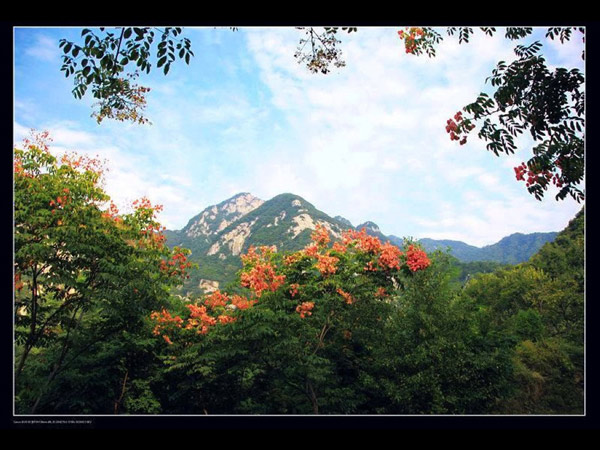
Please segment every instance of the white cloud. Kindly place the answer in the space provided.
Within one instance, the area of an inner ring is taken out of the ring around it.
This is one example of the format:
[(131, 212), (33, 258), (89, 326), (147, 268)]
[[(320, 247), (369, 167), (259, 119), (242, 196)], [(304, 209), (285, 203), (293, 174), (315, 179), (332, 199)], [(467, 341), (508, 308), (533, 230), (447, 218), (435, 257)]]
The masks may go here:
[[(248, 34), (248, 46), (260, 69), (260, 76), (270, 89), (272, 103), (291, 124), (295, 132), (285, 155), (294, 161), (294, 170), (276, 159), (267, 164), (273, 177), (265, 182), (272, 193), (288, 191), (309, 193), (321, 202), (325, 211), (334, 211), (356, 222), (379, 218), (391, 227), (383, 231), (390, 234), (437, 235), (458, 238), (474, 244), (489, 244), (514, 231), (541, 231), (540, 213), (531, 212), (540, 206), (515, 182), (513, 168), (520, 154), (505, 160), (490, 154), (474, 135), (463, 148), (450, 141), (444, 129), (445, 121), (463, 106), (473, 101), (485, 86), (484, 81), (499, 60), (514, 60), (514, 42), (505, 40), (501, 29), (495, 38), (481, 36), (472, 38), (471, 43), (459, 45), (457, 39), (446, 38), (438, 49), (438, 56), (434, 59), (406, 55), (393, 29), (361, 29), (355, 35), (341, 36), (347, 66), (326, 76), (310, 74), (292, 59), (293, 45), (301, 36), (286, 29), (254, 30)], [(552, 199), (541, 208), (545, 211), (543, 218), (558, 230), (577, 207), (554, 204)], [(403, 211), (402, 221), (397, 220), (395, 211)], [(472, 195), (473, 189), (481, 189), (485, 194)], [(553, 211), (558, 220), (549, 220)], [(441, 210), (435, 204), (445, 202)], [(349, 210), (343, 211), (344, 201)]]
[(60, 55), (59, 42), (56, 40), (40, 34), (36, 36), (35, 43), (25, 49), (25, 54), (32, 57), (45, 61), (51, 62), (57, 60)]
[(583, 35), (578, 31), (573, 32), (570, 40), (562, 43), (558, 37), (552, 40), (548, 38), (545, 42), (545, 44), (554, 54), (555, 61), (553, 66), (562, 66), (570, 69), (575, 67), (583, 69), (584, 65), (584, 62), (581, 56), (585, 46), (582, 39)]

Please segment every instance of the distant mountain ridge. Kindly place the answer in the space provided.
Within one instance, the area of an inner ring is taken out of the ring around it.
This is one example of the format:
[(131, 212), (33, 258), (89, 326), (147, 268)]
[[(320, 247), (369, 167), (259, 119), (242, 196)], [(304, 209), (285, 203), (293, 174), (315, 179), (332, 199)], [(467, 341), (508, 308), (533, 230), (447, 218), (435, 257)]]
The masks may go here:
[(496, 243), (482, 247), (473, 246), (460, 241), (448, 240), (437, 240), (426, 238), (420, 239), (419, 241), (427, 252), (431, 252), (439, 249), (443, 251), (449, 249), (451, 254), (461, 261), (465, 262), (482, 261), (492, 261), (507, 264), (517, 264), (526, 261), (546, 243), (551, 242), (555, 239), (558, 233), (554, 232), (538, 233), (529, 234), (515, 233), (503, 238)]
[[(167, 245), (186, 247), (192, 251), (191, 260), (199, 263), (199, 269), (193, 272), (184, 286), (183, 292), (205, 292), (222, 288), (235, 279), (235, 275), (241, 267), (240, 255), (246, 252), (250, 246), (275, 246), (278, 251), (294, 251), (305, 247), (310, 241), (310, 236), (317, 224), (325, 227), (334, 239), (341, 238), (342, 232), (350, 228), (358, 230), (365, 229), (367, 233), (401, 247), (403, 240), (394, 235), (385, 236), (374, 222), (368, 221), (353, 227), (350, 221), (341, 216), (331, 217), (298, 195), (287, 193), (278, 195), (266, 201), (245, 192), (236, 195), (216, 205), (209, 206), (189, 220), (185, 227), (180, 230), (166, 230)], [(480, 248), (459, 241), (424, 239), (419, 241), (428, 253), (438, 249), (445, 251), (449, 249), (450, 253), (462, 262), (487, 261), (514, 264), (525, 261), (543, 245), (553, 240), (557, 233), (535, 233), (528, 235), (517, 233), (502, 239), (498, 243)]]

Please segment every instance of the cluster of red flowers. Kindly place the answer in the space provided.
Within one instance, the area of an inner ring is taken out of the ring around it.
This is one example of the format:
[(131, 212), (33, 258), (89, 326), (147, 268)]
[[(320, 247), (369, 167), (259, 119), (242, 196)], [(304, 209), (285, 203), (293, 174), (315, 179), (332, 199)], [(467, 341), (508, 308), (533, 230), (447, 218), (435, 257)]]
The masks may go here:
[(311, 240), (319, 247), (326, 247), (330, 241), (330, 237), (328, 232), (324, 226), (317, 224), (315, 231), (311, 235)]
[[(218, 291), (208, 294), (204, 297), (202, 305), (189, 304), (185, 306), (190, 310), (190, 317), (185, 329), (196, 329), (198, 334), (206, 334), (213, 325), (220, 324), (225, 324), (235, 322), (236, 318), (225, 312), (238, 309), (244, 310), (249, 308), (256, 304), (256, 300), (251, 300), (239, 295), (234, 295), (230, 296), (217, 290)], [(210, 315), (209, 310), (214, 314)]]
[(523, 161), (520, 166), (514, 167), (516, 178), (519, 181), (524, 181), (524, 176), (528, 171), (527, 165)]
[(378, 261), (379, 265), (387, 269), (393, 269), (400, 270), (400, 258), (402, 254), (401, 250), (396, 246), (389, 243), (389, 242), (381, 246), (381, 252)]
[[(540, 172), (537, 172), (529, 168), (524, 161), (520, 165), (514, 168), (517, 181), (526, 181), (526, 186), (528, 187), (543, 180), (550, 181), (559, 188), (563, 187), (563, 182), (561, 178), (557, 173), (553, 174), (548, 170)], [(527, 180), (525, 180), (525, 175), (527, 175)]]
[(24, 284), (22, 280), (21, 281), (21, 276), (19, 273), (15, 273), (14, 278), (14, 286), (15, 290), (20, 291), (24, 286)]
[(138, 245), (143, 246), (148, 246), (160, 249), (164, 247), (166, 241), (166, 237), (163, 233), (166, 229), (166, 227), (162, 226), (156, 220), (157, 214), (163, 210), (163, 205), (158, 204), (153, 205), (147, 197), (143, 197), (132, 202), (132, 206), (138, 219), (142, 222), (142, 228), (140, 232), (143, 237), (144, 238), (139, 240)]
[(408, 248), (406, 252), (406, 263), (410, 270), (414, 272), (427, 268), (431, 263), (425, 251), (411, 244)]
[(198, 334), (206, 334), (212, 326), (216, 325), (217, 319), (208, 314), (207, 307), (203, 305), (187, 304), (186, 306), (190, 312), (190, 316), (184, 329), (192, 330), (190, 329), (196, 329)]
[(348, 248), (339, 242), (334, 242), (332, 246), (332, 250), (339, 253), (346, 253), (347, 249)]
[(344, 291), (340, 288), (337, 288), (336, 291), (338, 294), (342, 296), (347, 304), (353, 304), (355, 301), (354, 297), (351, 294)]
[(259, 247), (260, 254), (256, 252), (255, 248), (251, 246), (246, 255), (242, 255), (242, 260), (245, 266), (251, 266), (250, 270), (242, 272), (240, 279), (242, 286), (250, 288), (258, 299), (265, 290), (274, 291), (278, 289), (285, 281), (285, 275), (277, 275), (274, 268), (269, 259), (274, 250), (272, 247)]
[(283, 260), (284, 264), (284, 265), (289, 266), (294, 264), (302, 259), (303, 255), (301, 252), (296, 252), (289, 255), (284, 256)]
[[(346, 247), (354, 245), (360, 250), (364, 252), (373, 254), (377, 256), (377, 261), (368, 261), (363, 269), (366, 271), (376, 271), (380, 269), (391, 270), (399, 270), (402, 265), (401, 259), (403, 252), (396, 246), (388, 242), (384, 244), (375, 236), (369, 236), (364, 228), (359, 232), (350, 229), (342, 234), (342, 242)], [(406, 255), (406, 264), (414, 271), (429, 266), (429, 261), (425, 252), (411, 245), (410, 250)], [(427, 264), (423, 263), (426, 259)]]
[(141, 209), (150, 210), (153, 212), (153, 217), (155, 217), (156, 212), (159, 212), (163, 210), (163, 206), (158, 204), (153, 206), (151, 202), (147, 197), (143, 197), (135, 200), (132, 203), (133, 208), (137, 210)]
[[(24, 138), (22, 142), (24, 148), (29, 150), (38, 149), (46, 153), (49, 153), (49, 144), (52, 140), (48, 131), (38, 132), (31, 128), (29, 135), (29, 138)], [(33, 178), (34, 174), (25, 170), (23, 166), (23, 162), (21, 156), (15, 155), (13, 170), (15, 175), (31, 178)]]
[(64, 188), (62, 192), (66, 195), (59, 196), (54, 200), (50, 200), (49, 205), (50, 206), (55, 208), (51, 211), (53, 215), (56, 211), (56, 209), (64, 209), (64, 207), (68, 204), (70, 200), (68, 196), (69, 192), (70, 192), (68, 188)]
[(289, 292), (292, 298), (294, 298), (298, 293), (299, 284), (295, 283), (289, 285)]
[(461, 132), (467, 133), (476, 127), (469, 121), (464, 119), (460, 111), (455, 114), (453, 118), (447, 120), (446, 132), (450, 134), (450, 140), (460, 140), (460, 145), (464, 145), (467, 141), (467, 136), (460, 137)]
[(41, 132), (37, 132), (32, 128), (29, 133), (30, 138), (23, 138), (23, 145), (27, 148), (31, 150), (35, 148), (39, 149), (45, 152), (49, 152), (49, 143), (53, 140), (50, 136), (50, 132), (46, 130)]
[(192, 263), (188, 261), (187, 256), (182, 252), (180, 251), (173, 254), (168, 262), (164, 260), (161, 260), (159, 270), (171, 277), (179, 276), (183, 278), (185, 277), (190, 278), (187, 274), (186, 270), (191, 267)]
[(364, 227), (360, 232), (350, 229), (343, 233), (342, 238), (342, 243), (347, 246), (351, 244), (355, 244), (360, 250), (367, 253), (378, 254), (381, 250), (381, 243), (379, 239), (374, 236), (368, 235)]
[[(161, 312), (154, 311), (149, 317), (156, 322), (156, 324), (153, 330), (153, 334), (157, 335), (161, 334), (164, 329), (171, 329), (174, 325), (174, 327), (181, 328), (183, 321), (182, 317), (176, 316), (172, 316), (170, 312), (163, 308)], [(166, 333), (162, 335), (162, 336), (168, 344), (172, 344), (172, 342)]]
[(416, 27), (406, 27), (407, 32), (403, 31), (398, 31), (399, 38), (405, 41), (405, 49), (406, 53), (414, 54), (417, 48), (419, 38), (422, 39), (425, 34), (424, 28)]
[(34, 176), (33, 175), (25, 171), (22, 164), (22, 159), (19, 157), (15, 155), (13, 168), (14, 174), (17, 176), (23, 176), (32, 178)]
[(256, 304), (256, 300), (250, 300), (239, 295), (234, 295), (230, 296), (226, 293), (221, 292), (218, 290), (204, 296), (203, 304), (212, 309), (220, 308), (231, 309), (237, 309), (244, 310)]
[(315, 244), (312, 244), (308, 245), (304, 248), (303, 253), (307, 256), (315, 258), (318, 256), (319, 249), (317, 245)]
[[(214, 292), (206, 295), (200, 304), (189, 303), (185, 305), (188, 309), (190, 314), (186, 321), (184, 329), (189, 330), (196, 330), (197, 334), (205, 334), (209, 332), (211, 328), (218, 324), (228, 324), (236, 321), (236, 318), (227, 312), (238, 309), (243, 310), (251, 307), (256, 304), (256, 300), (250, 300), (239, 295), (234, 295), (230, 296), (219, 291)], [(153, 312), (150, 316), (156, 323), (153, 333), (157, 336), (166, 329), (172, 329), (173, 326), (181, 328), (184, 321), (180, 316), (173, 316), (163, 308), (162, 312)], [(170, 345), (172, 343), (168, 336), (164, 333), (163, 337)]]
[(320, 272), (324, 276), (330, 275), (336, 273), (336, 265), (339, 261), (339, 257), (317, 254), (318, 261), (315, 266)]
[(115, 222), (119, 222), (122, 220), (120, 219), (118, 207), (111, 201), (108, 210), (103, 213), (102, 212), (102, 217), (114, 220)]
[(262, 246), (258, 247), (250, 246), (246, 254), (245, 255), (241, 255), (241, 259), (244, 264), (248, 265), (263, 261), (269, 258), (275, 252), (275, 248), (272, 246)]
[(308, 316), (312, 315), (312, 312), (311, 312), (314, 307), (314, 302), (304, 302), (297, 306), (296, 311), (297, 312), (299, 313), (301, 318), (305, 318), (308, 314)]
[(106, 170), (106, 162), (99, 159), (98, 155), (94, 158), (89, 157), (84, 155), (80, 155), (74, 152), (62, 154), (61, 163), (67, 165), (73, 169), (78, 169), (87, 172), (92, 172), (98, 177), (102, 176)]

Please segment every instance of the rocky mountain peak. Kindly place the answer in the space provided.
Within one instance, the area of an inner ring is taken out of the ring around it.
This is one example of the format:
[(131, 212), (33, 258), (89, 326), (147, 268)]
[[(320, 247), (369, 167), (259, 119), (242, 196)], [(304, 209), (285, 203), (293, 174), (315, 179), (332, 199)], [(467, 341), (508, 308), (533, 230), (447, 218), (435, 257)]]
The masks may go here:
[(349, 228), (354, 228), (354, 227), (350, 221), (342, 216), (338, 215), (333, 218), (336, 219), (336, 220)]
[(369, 221), (368, 221), (361, 224), (356, 227), (357, 230), (361, 230), (365, 228), (367, 232), (380, 233), (382, 232), (378, 226), (378, 225), (373, 222)]
[(240, 193), (216, 205), (210, 206), (189, 221), (183, 231), (187, 237), (195, 238), (201, 236), (210, 236), (218, 233), (225, 229), (232, 223), (262, 205), (265, 202), (249, 193)]

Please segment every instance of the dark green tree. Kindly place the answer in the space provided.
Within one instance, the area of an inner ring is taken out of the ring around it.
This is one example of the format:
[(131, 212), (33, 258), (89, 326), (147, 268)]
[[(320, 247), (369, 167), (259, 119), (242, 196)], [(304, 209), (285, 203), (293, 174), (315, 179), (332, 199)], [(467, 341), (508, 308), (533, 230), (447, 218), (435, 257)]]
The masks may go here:
[(499, 403), (497, 411), (503, 413), (578, 414), (583, 412), (584, 342), (584, 217), (583, 209), (557, 237), (555, 241), (547, 244), (526, 263), (487, 274), (479, 275), (467, 283), (464, 292), (465, 301), (471, 302), (479, 308), (487, 328), (513, 343), (514, 372), (512, 382), (513, 392)]

